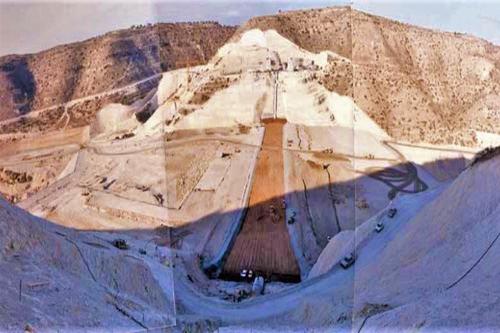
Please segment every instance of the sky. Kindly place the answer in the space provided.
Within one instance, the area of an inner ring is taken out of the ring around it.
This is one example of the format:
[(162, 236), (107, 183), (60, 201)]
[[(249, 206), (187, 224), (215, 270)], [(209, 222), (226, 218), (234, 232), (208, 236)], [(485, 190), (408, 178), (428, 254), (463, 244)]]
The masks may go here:
[(403, 0), (381, 1), (354, 0), (350, 2), (339, 0), (215, 0), (162, 1), (158, 0), (110, 0), (106, 1), (88, 0), (67, 0), (58, 2), (25, 0), (0, 0), (0, 56), (15, 53), (34, 53), (58, 45), (83, 40), (113, 30), (130, 27), (131, 25), (162, 22), (195, 21), (213, 20), (228, 25), (239, 25), (251, 17), (276, 13), (280, 10), (287, 10), (352, 4), (354, 8), (401, 21), (426, 27), (447, 31), (468, 33), (483, 38), (500, 46), (500, 0), (492, 1), (407, 1)]
[(500, 46), (500, 0), (493, 1), (428, 1), (374, 1), (356, 0), (353, 7), (360, 10), (404, 22), (438, 30), (456, 32), (467, 33), (487, 40)]

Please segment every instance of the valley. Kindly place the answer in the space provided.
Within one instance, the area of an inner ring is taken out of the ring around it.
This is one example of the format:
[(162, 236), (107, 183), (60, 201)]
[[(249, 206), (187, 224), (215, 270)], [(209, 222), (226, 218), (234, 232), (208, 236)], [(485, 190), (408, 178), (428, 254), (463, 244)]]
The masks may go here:
[[(493, 331), (500, 326), (494, 297), (497, 292), (500, 224), (499, 157), (500, 134), (498, 108), (500, 47), (479, 39), (415, 27), (344, 7), (285, 12), (251, 19), (240, 27), (226, 27), (215, 23), (162, 25), (112, 33), (95, 39), (29, 56), (34, 63), (51, 53), (109, 43), (116, 43), (115, 38), (146, 42), (158, 33), (161, 40), (192, 38), (191, 42), (168, 53), (166, 47), (147, 54), (140, 74), (132, 67), (123, 73), (127, 79), (105, 83), (84, 93), (87, 78), (75, 83), (73, 95), (54, 96), (54, 104), (44, 102), (49, 89), (37, 91), (25, 111), (0, 112), (0, 244), (0, 266), (11, 275), (0, 274), (5, 286), (0, 294), (8, 303), (0, 313), (0, 330), (21, 327), (28, 322), (41, 331), (76, 325), (83, 330), (133, 331), (162, 329), (173, 332), (328, 331), (371, 331), (422, 328), (428, 331), (465, 328)], [(437, 65), (436, 59), (450, 53), (450, 60)], [(108, 69), (119, 74), (121, 65)]]

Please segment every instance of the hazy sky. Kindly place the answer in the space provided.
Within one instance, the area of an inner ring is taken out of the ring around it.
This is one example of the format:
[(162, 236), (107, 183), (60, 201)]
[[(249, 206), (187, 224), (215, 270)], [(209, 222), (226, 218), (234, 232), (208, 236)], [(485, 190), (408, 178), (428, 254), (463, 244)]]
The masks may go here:
[[(253, 1), (244, 0), (222, 1), (207, 0), (187, 1), (118, 1), (114, 0), (102, 1), (81, 1), (69, 0), (57, 2), (20, 0), (14, 1), (0, 0), (0, 55), (15, 53), (25, 53), (36, 52), (60, 44), (86, 39), (111, 30), (129, 27), (134, 24), (163, 22), (213, 20), (226, 24), (237, 25), (254, 16), (276, 13), (280, 10), (304, 8), (324, 7), (349, 3), (345, 1), (320, 0), (284, 1), (269, 0)], [(489, 40), (500, 45), (500, 0), (486, 2), (414, 1), (372, 1), (354, 0), (351, 4), (358, 9), (405, 22), (447, 31), (455, 31), (469, 33)]]
[(490, 41), (500, 46), (500, 0), (480, 1), (408, 1), (375, 1), (355, 0), (353, 7), (360, 10), (391, 18), (400, 21), (425, 27), (447, 31), (467, 33)]

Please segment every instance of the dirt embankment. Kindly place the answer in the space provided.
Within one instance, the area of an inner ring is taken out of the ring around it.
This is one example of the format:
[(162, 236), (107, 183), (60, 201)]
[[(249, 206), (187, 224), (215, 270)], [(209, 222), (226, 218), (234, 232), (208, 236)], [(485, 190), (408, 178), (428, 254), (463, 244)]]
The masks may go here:
[(300, 275), (298, 266), (290, 244), (289, 234), (285, 223), (283, 157), (281, 152), (271, 148), (282, 147), (283, 121), (279, 120), (273, 120), (265, 123), (266, 130), (263, 141), (263, 146), (258, 158), (249, 200), (249, 207), (241, 230), (224, 266), (223, 275), (229, 278), (238, 276), (242, 269), (250, 269), (269, 278), (274, 278), (289, 280), (298, 280)]

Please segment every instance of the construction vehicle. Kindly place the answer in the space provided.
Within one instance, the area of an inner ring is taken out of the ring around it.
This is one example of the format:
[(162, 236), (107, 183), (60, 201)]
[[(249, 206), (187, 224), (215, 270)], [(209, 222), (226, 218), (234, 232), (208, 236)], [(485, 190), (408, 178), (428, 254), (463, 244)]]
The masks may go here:
[(253, 279), (254, 273), (252, 270), (243, 269), (240, 273), (240, 276), (241, 278), (246, 280), (246, 279), (250, 280)]
[(389, 210), (387, 215), (389, 218), (393, 218), (396, 215), (397, 211), (397, 209), (396, 208), (392, 208), (390, 209)]
[(263, 277), (261, 276), (257, 276), (253, 282), (252, 289), (252, 294), (256, 296), (256, 295), (260, 295), (263, 293), (264, 287), (265, 282)]
[(128, 244), (127, 243), (124, 239), (115, 239), (112, 243), (115, 247), (121, 250), (128, 250), (129, 248)]
[(353, 253), (350, 253), (350, 254), (344, 257), (340, 262), (340, 264), (342, 268), (346, 269), (352, 265), (355, 261), (355, 257)]

